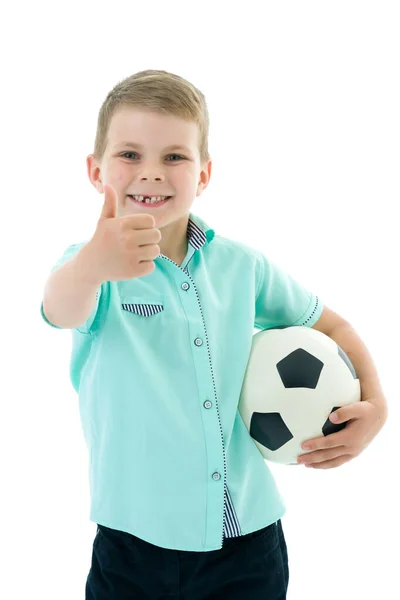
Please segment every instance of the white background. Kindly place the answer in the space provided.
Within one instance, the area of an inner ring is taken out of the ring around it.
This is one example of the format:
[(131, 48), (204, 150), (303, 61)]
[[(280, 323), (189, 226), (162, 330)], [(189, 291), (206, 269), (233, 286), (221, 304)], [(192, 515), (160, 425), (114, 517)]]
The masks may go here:
[(1, 43), (1, 264), (2, 354), (1, 367), (1, 563), (0, 596), (6, 600), (37, 597), (43, 600), (83, 600), (96, 526), (89, 519), (88, 456), (79, 420), (78, 399), (69, 381), (70, 332), (49, 329), (40, 318), (40, 302), (49, 270), (69, 245), (91, 237), (103, 200), (87, 179), (85, 158), (93, 149), (98, 111), (109, 90), (121, 79), (146, 68), (164, 69), (185, 76), (206, 94), (211, 118), (210, 149), (214, 165), (210, 185), (192, 208), (222, 235), (242, 241), (262, 251), (320, 297), (324, 303), (350, 321), (368, 347), (377, 366), (389, 405), (388, 425), (357, 459), (336, 469), (320, 471), (271, 465), (288, 508), (283, 521), (289, 552), (290, 576), (288, 600), (340, 600), (395, 598), (398, 589), (399, 497), (396, 435), (400, 415), (397, 378), (399, 373), (398, 220), (399, 186), (399, 3), (382, 1), (189, 2), (179, 2), (141, 2), (21, 3), (3, 9)]

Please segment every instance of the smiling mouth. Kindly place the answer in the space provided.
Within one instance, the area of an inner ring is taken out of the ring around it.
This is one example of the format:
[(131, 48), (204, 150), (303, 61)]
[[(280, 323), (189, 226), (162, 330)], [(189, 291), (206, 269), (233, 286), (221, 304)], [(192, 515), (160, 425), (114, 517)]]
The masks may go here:
[(160, 206), (164, 204), (172, 198), (172, 196), (153, 196), (153, 197), (138, 195), (132, 196), (134, 195), (127, 195), (135, 204), (153, 207), (154, 206)]

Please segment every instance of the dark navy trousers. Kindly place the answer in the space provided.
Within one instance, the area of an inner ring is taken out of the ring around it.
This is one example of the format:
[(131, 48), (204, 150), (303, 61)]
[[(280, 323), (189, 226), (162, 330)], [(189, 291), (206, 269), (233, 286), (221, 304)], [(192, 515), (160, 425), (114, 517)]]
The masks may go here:
[(221, 549), (204, 552), (181, 551), (161, 548), (130, 534), (98, 525), (97, 533), (93, 544), (92, 561), (86, 584), (85, 600), (285, 600), (288, 586), (289, 574), (287, 548), (280, 519), (278, 522), (255, 532), (237, 538), (225, 538)]

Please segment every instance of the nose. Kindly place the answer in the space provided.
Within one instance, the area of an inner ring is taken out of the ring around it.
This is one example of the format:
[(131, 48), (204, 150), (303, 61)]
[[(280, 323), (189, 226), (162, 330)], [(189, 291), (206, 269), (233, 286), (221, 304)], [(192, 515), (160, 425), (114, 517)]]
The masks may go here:
[(147, 176), (141, 176), (140, 179), (142, 181), (163, 181), (164, 179), (164, 177), (159, 175), (157, 176), (149, 176), (145, 175)]
[(139, 174), (140, 180), (144, 182), (150, 181), (151, 182), (163, 182), (165, 178), (163, 173), (159, 166), (149, 164), (146, 166), (143, 165), (143, 168)]

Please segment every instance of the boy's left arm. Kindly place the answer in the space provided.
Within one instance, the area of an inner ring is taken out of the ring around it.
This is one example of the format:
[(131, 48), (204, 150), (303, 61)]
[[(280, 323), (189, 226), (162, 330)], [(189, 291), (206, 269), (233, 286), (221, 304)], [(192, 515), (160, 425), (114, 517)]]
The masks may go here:
[(336, 313), (324, 305), (323, 314), (312, 327), (333, 339), (346, 353), (354, 366), (360, 381), (361, 391), (361, 401), (340, 408), (330, 415), (330, 420), (336, 424), (349, 421), (344, 429), (326, 436), (305, 441), (302, 445), (302, 449), (312, 451), (299, 457), (298, 462), (314, 468), (326, 469), (339, 466), (359, 455), (369, 444), (382, 428), (387, 419), (387, 404), (373, 360), (365, 345), (351, 325)]

